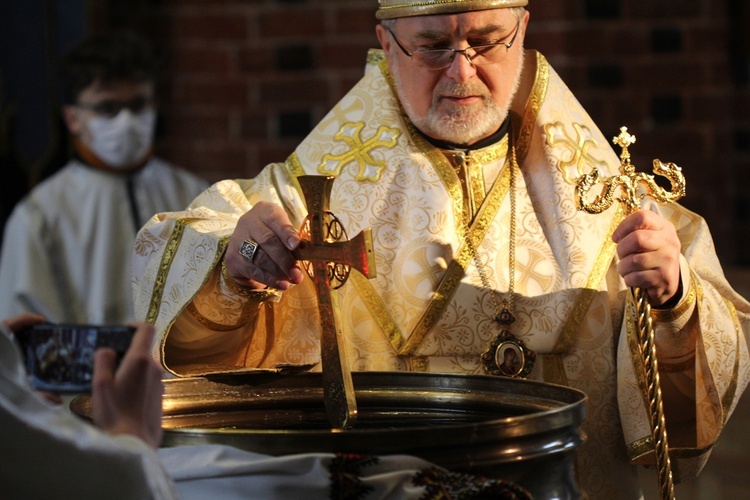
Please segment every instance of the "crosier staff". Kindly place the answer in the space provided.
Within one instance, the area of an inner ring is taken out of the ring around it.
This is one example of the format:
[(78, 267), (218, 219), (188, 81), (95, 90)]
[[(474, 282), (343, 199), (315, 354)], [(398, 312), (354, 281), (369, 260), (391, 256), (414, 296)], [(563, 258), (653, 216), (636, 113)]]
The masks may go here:
[[(653, 172), (670, 180), (671, 191), (666, 190), (656, 184), (652, 175), (637, 172), (631, 163), (628, 148), (637, 138), (627, 132), (627, 127), (621, 127), (619, 135), (613, 138), (613, 143), (622, 147), (620, 174), (604, 179), (602, 193), (592, 202), (588, 202), (587, 197), (589, 190), (599, 182), (599, 171), (595, 169), (591, 172), (580, 177), (576, 187), (576, 200), (579, 210), (592, 214), (597, 214), (609, 208), (615, 200), (623, 204), (626, 213), (631, 214), (638, 209), (643, 198), (648, 196), (661, 203), (672, 203), (685, 195), (685, 181), (680, 168), (672, 163), (665, 164), (657, 159), (653, 160)], [(635, 319), (635, 327), (641, 358), (645, 366), (649, 416), (657, 463), (660, 498), (665, 499), (674, 499), (674, 488), (669, 453), (668, 441), (659, 375), (654, 332), (651, 316), (651, 310), (646, 293), (640, 288), (634, 287), (630, 289), (636, 310)], [(623, 192), (622, 196), (615, 196), (618, 191)]]

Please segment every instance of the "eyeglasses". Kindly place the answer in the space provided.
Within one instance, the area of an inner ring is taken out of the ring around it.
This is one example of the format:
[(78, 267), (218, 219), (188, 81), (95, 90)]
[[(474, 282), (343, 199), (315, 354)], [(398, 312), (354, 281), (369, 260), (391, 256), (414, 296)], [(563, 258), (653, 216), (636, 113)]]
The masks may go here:
[(151, 97), (139, 96), (129, 100), (122, 100), (106, 99), (96, 103), (78, 103), (74, 106), (89, 110), (99, 115), (110, 117), (116, 117), (123, 109), (127, 109), (136, 114), (141, 112), (152, 105), (152, 101)]
[(461, 49), (446, 48), (428, 49), (421, 48), (410, 51), (403, 46), (390, 28), (386, 27), (400, 49), (417, 64), (428, 69), (437, 70), (449, 67), (454, 61), (456, 54), (463, 54), (471, 65), (476, 66), (495, 64), (502, 61), (514, 43), (521, 24), (518, 20), (513, 36), (509, 42), (497, 42), (489, 44), (481, 44)]

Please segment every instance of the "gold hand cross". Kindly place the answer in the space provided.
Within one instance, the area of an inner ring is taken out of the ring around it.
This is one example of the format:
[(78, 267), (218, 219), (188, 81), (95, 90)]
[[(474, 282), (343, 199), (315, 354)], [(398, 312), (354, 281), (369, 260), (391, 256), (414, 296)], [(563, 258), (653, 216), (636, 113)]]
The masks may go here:
[(371, 233), (370, 228), (363, 230), (353, 240), (346, 240), (346, 233), (341, 224), (329, 210), (329, 203), (334, 177), (307, 175), (298, 177), (308, 211), (308, 215), (300, 231), (301, 244), (293, 253), (298, 260), (305, 261), (305, 268), (316, 286), (318, 298), (321, 330), (321, 351), (323, 384), (326, 412), (333, 429), (344, 429), (352, 427), (357, 418), (357, 410), (354, 390), (346, 353), (345, 339), (340, 328), (338, 298), (335, 289), (343, 285), (352, 267), (370, 279), (376, 276)]

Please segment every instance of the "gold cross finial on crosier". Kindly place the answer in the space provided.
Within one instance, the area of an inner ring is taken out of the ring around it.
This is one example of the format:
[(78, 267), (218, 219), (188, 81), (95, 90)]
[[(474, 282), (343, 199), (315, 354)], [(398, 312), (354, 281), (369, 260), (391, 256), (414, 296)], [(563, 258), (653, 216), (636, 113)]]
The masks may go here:
[(622, 170), (627, 170), (630, 174), (634, 169), (630, 161), (630, 154), (627, 148), (636, 142), (636, 138), (634, 135), (627, 133), (627, 127), (624, 126), (620, 128), (620, 134), (613, 138), (613, 143), (620, 146), (622, 150), (620, 156)]

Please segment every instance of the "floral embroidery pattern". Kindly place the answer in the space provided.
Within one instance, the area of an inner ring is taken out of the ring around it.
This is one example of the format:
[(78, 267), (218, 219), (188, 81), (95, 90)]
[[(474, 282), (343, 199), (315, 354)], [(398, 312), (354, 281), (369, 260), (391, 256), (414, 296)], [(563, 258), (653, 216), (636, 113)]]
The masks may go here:
[(360, 478), (360, 472), (364, 468), (378, 463), (378, 458), (373, 456), (354, 454), (337, 453), (329, 467), (331, 478), (331, 491), (330, 498), (333, 500), (360, 500), (365, 498), (367, 494), (371, 493), (374, 488), (363, 483)]

